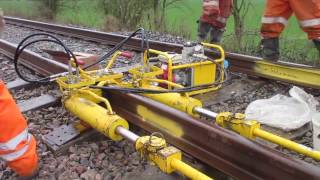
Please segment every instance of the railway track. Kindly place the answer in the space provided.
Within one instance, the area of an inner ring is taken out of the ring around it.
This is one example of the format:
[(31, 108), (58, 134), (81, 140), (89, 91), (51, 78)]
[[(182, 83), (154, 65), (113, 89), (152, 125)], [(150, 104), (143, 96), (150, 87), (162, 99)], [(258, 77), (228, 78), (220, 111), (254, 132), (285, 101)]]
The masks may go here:
[[(169, 142), (182, 149), (193, 156), (233, 177), (241, 179), (300, 179), (305, 178), (316, 179), (320, 177), (319, 173), (317, 168), (307, 163), (284, 156), (279, 152), (250, 141), (236, 134), (198, 119), (192, 118), (178, 111), (148, 99), (133, 94), (125, 95), (114, 92), (110, 94), (112, 104), (118, 113), (130, 122), (150, 131), (158, 131), (163, 133)], [(65, 65), (41, 57), (36, 54), (29, 52), (25, 52), (22, 56), (22, 61), (24, 65), (42, 74), (46, 75), (66, 71)], [(176, 123), (185, 134), (178, 138), (175, 133), (175, 129), (167, 129), (156, 124), (144, 121), (142, 116), (136, 110), (136, 105), (141, 105), (154, 114), (160, 114), (173, 123)], [(1, 40), (0, 45), (2, 52), (8, 56), (12, 56), (14, 45)], [(133, 43), (127, 47), (139, 51), (139, 39), (136, 39), (136, 45)], [(154, 43), (154, 47), (168, 48), (172, 47), (173, 49), (178, 51), (176, 46), (172, 44), (156, 46)], [(103, 40), (104, 43), (111, 44), (118, 42), (113, 38), (110, 42)], [(11, 85), (12, 90), (26, 85)], [(118, 102), (130, 102), (125, 105)], [(255, 159), (255, 164), (251, 163), (251, 159)], [(247, 67), (242, 64), (244, 70)], [(88, 36), (83, 35), (86, 40)], [(307, 69), (315, 69), (308, 67)], [(317, 73), (312, 72), (313, 75)], [(72, 33), (70, 29), (69, 33)]]
[[(262, 58), (239, 54), (235, 53), (227, 52), (226, 57), (230, 62), (232, 71), (248, 74), (261, 77), (295, 84), (313, 88), (320, 89), (320, 72), (319, 68), (284, 62), (272, 63), (263, 60)], [(126, 37), (126, 36), (84, 29), (70, 27), (34, 21), (23, 19), (9, 17), (5, 17), (6, 23), (26, 27), (69, 36), (76, 37), (96, 42), (104, 43), (110, 45), (115, 45)], [(182, 45), (155, 41), (150, 41), (150, 48), (151, 48), (163, 51), (168, 51), (181, 53)], [(133, 38), (128, 41), (124, 47), (134, 50), (140, 50), (141, 39), (137, 38)]]

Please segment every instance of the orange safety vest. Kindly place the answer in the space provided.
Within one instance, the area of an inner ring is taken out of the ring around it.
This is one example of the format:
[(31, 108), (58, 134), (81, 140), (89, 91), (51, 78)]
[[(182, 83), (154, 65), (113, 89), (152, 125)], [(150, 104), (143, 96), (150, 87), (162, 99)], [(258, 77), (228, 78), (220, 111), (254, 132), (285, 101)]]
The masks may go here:
[(36, 152), (36, 141), (34, 137), (29, 133), (26, 121), (6, 87), (4, 83), (0, 80), (0, 159), (6, 161), (9, 167), (13, 169), (15, 172), (21, 176), (28, 176), (32, 174), (37, 168), (38, 158)]
[(267, 0), (264, 15), (262, 18), (262, 22), (261, 33), (262, 37), (267, 39), (272, 38), (279, 37), (281, 33), (284, 29), (287, 24), (289, 19), (293, 13), (296, 15), (298, 22), (300, 26), (308, 35), (308, 39), (320, 39), (320, 0)]
[(221, 29), (225, 28), (227, 21), (232, 12), (233, 2), (233, 0), (203, 0), (203, 10), (202, 15), (200, 18), (201, 21), (207, 23), (211, 24), (211, 25), (220, 29)]

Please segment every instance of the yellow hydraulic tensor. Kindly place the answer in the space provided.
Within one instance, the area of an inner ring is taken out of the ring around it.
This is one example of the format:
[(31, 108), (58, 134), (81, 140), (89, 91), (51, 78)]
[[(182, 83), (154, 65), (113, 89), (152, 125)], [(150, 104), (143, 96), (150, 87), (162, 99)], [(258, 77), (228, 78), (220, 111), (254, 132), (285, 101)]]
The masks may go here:
[[(136, 149), (141, 155), (155, 164), (165, 173), (170, 173), (177, 171), (192, 179), (211, 179), (211, 178), (186, 164), (182, 160), (182, 154), (180, 150), (174, 147), (168, 145), (163, 137), (154, 135), (140, 137), (128, 130), (129, 126), (128, 122), (114, 112), (108, 100), (102, 96), (102, 91), (101, 87), (113, 87), (131, 89), (151, 90), (156, 92), (161, 91), (166, 91), (162, 93), (142, 93), (142, 95), (163, 103), (194, 116), (198, 115), (193, 110), (203, 106), (199, 100), (190, 97), (190, 95), (215, 90), (221, 87), (221, 83), (224, 80), (223, 69), (224, 52), (220, 46), (208, 44), (203, 45), (216, 48), (221, 51), (221, 58), (215, 61), (207, 61), (204, 56), (189, 57), (188, 61), (195, 60), (191, 63), (187, 63), (181, 64), (181, 61), (177, 62), (167, 53), (149, 49), (144, 54), (144, 61), (141, 66), (129, 70), (130, 75), (125, 77), (122, 73), (115, 73), (110, 69), (121, 52), (116, 52), (105, 68), (91, 71), (85, 71), (79, 68), (75, 75), (71, 72), (56, 80), (63, 94), (62, 101), (67, 110), (76, 116), (83, 122), (113, 140), (118, 141), (126, 138), (135, 144)], [(150, 52), (161, 56), (167, 58), (165, 62), (168, 68), (164, 70), (160, 67), (149, 63), (147, 56)], [(181, 92), (172, 90), (180, 90), (186, 87), (174, 81), (174, 76), (178, 79), (183, 79), (182, 83), (189, 83), (189, 85), (206, 85), (205, 88), (198, 88), (191, 92), (185, 91)], [(190, 74), (181, 74), (185, 72), (190, 72), (198, 76), (202, 75), (201, 68), (210, 72), (214, 77), (210, 77), (209, 79), (197, 77), (190, 78)], [(216, 81), (215, 76), (216, 66), (220, 67), (220, 78)], [(168, 78), (163, 78), (166, 70)], [(173, 71), (184, 68), (188, 68), (181, 71)], [(211, 71), (209, 67), (214, 67)]]
[(65, 97), (64, 102), (65, 107), (84, 122), (116, 142), (125, 138), (135, 143), (136, 150), (141, 153), (141, 155), (154, 163), (164, 172), (168, 174), (177, 171), (192, 179), (201, 179), (206, 180), (213, 179), (186, 164), (182, 160), (182, 154), (180, 150), (171, 146), (167, 146), (166, 142), (163, 137), (160, 138), (152, 135), (148, 136), (139, 137), (130, 131), (128, 130), (129, 126), (126, 120), (117, 115), (109, 109), (97, 104), (96, 102), (107, 102), (107, 99), (95, 97), (94, 93), (88, 90), (80, 90), (69, 97)]
[(222, 112), (224, 113), (219, 113), (216, 117), (216, 123), (221, 126), (224, 127), (229, 128), (237, 132), (241, 135), (245, 137), (250, 139), (254, 139), (258, 137), (276, 144), (278, 144), (286, 148), (305, 155), (320, 161), (320, 152), (312, 149), (301, 144), (299, 144), (289, 140), (273, 134), (263, 130), (260, 127), (260, 123), (256, 121), (252, 120), (245, 120), (245, 115), (239, 113), (233, 114), (229, 112)]

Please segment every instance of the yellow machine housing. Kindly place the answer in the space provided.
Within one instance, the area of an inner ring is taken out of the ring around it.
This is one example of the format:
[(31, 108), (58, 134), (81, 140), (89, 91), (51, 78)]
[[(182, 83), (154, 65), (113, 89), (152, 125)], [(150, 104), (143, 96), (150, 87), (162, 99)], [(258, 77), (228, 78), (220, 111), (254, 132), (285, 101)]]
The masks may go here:
[[(223, 70), (224, 66), (224, 50), (220, 46), (212, 44), (203, 43), (202, 46), (196, 45), (185, 46), (182, 51), (182, 54), (164, 52), (156, 50), (150, 49), (144, 53), (144, 63), (146, 68), (147, 66), (147, 71), (155, 68), (150, 68), (156, 66), (157, 66), (163, 70), (163, 74), (158, 76), (155, 78), (166, 80), (173, 83), (181, 85), (184, 87), (192, 87), (202, 85), (206, 85), (224, 81), (223, 75), (224, 76)], [(220, 58), (214, 60), (210, 60), (204, 54), (203, 46), (205, 47), (213, 48), (222, 55)], [(211, 87), (193, 91), (189, 92), (189, 95), (199, 94), (211, 91), (216, 90), (222, 86), (217, 85)], [(168, 84), (166, 85), (160, 84), (160, 86), (170, 89), (175, 89), (172, 85)], [(219, 75), (220, 79), (217, 79), (217, 65), (222, 70)], [(157, 55), (157, 57), (148, 58), (149, 54)], [(156, 60), (156, 63), (149, 62)]]

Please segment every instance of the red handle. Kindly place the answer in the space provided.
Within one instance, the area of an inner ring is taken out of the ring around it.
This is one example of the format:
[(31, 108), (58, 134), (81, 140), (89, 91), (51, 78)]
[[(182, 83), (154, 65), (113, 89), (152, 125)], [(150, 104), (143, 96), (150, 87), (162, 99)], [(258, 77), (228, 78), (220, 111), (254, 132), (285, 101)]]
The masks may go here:
[(81, 60), (77, 59), (78, 64), (82, 66), (86, 64), (83, 60)]
[(135, 55), (133, 53), (126, 51), (122, 52), (121, 52), (120, 56), (125, 57), (129, 59), (130, 59)]

